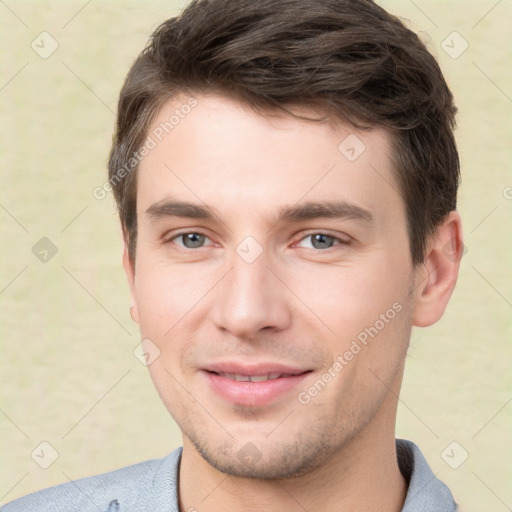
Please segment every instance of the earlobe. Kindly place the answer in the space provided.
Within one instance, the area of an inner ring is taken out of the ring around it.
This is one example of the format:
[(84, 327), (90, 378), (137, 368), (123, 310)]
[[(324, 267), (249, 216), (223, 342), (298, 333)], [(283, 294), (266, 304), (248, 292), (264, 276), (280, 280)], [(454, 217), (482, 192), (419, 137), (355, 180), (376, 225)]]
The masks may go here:
[(128, 244), (125, 236), (123, 236), (123, 243), (122, 262), (127, 278), (130, 290), (131, 297), (130, 314), (132, 320), (138, 324), (139, 322), (139, 315), (136, 296), (135, 283), (135, 266), (133, 261), (131, 260), (128, 249)]
[(420, 327), (425, 327), (433, 324), (439, 320), (443, 314), (456, 284), (460, 263), (464, 248), (462, 234), (461, 220), (459, 215), (456, 211), (452, 211), (438, 228), (429, 245), (423, 265), (418, 268), (415, 293), (416, 297), (413, 319), (413, 325)]

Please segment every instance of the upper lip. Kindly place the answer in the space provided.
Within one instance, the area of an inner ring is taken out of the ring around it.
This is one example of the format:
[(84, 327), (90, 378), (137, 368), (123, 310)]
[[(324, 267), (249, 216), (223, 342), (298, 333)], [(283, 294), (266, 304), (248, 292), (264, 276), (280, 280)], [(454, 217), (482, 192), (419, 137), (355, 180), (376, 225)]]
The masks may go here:
[(223, 362), (211, 363), (204, 367), (204, 370), (217, 373), (224, 373), (250, 376), (265, 375), (272, 373), (277, 373), (294, 375), (298, 375), (311, 370), (310, 368), (303, 368), (282, 363), (266, 362), (248, 364), (232, 361), (225, 361)]

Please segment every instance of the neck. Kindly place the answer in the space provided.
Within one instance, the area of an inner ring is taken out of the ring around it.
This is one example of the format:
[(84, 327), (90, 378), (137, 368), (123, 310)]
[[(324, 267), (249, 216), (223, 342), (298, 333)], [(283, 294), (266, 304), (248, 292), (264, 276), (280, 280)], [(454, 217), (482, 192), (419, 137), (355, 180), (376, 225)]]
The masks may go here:
[[(184, 439), (179, 481), (179, 491), (180, 511), (227, 512), (243, 510), (248, 512), (265, 510), (270, 512), (286, 510), (291, 511), (327, 512), (345, 510), (356, 510), (400, 512), (407, 494), (407, 485), (399, 470), (396, 453), (394, 431), (394, 421), (389, 423), (389, 413), (396, 414), (396, 404), (383, 404), (382, 408), (371, 423), (345, 446), (334, 453), (328, 463), (299, 477), (279, 480), (266, 480), (235, 477), (220, 472), (208, 464), (198, 453), (188, 439)], [(395, 412), (385, 409), (394, 406)], [(387, 420), (385, 425), (378, 419)]]

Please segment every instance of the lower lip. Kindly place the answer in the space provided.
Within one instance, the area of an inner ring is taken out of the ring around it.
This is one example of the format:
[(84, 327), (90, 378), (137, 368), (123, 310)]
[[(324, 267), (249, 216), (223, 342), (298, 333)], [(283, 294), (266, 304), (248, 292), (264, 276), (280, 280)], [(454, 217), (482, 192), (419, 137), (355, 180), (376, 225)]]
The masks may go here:
[(269, 403), (285, 393), (289, 392), (304, 380), (310, 372), (292, 376), (279, 378), (260, 382), (255, 382), (235, 381), (211, 372), (204, 371), (206, 376), (212, 389), (225, 400), (235, 404), (251, 406), (261, 406)]

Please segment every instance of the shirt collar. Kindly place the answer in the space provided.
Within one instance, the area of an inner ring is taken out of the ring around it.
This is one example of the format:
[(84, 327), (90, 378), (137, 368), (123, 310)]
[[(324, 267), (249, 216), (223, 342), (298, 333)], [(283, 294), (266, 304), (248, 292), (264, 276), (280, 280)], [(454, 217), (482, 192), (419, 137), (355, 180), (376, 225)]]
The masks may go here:
[(401, 439), (396, 439), (396, 446), (399, 467), (402, 474), (408, 483), (408, 491), (402, 512), (454, 512), (458, 510), (452, 494), (446, 485), (435, 476), (418, 446), (410, 441)]
[[(450, 491), (446, 485), (435, 476), (418, 446), (409, 440), (397, 439), (396, 445), (398, 464), (401, 472), (408, 484), (408, 490), (402, 512), (457, 512), (458, 508)], [(182, 447), (180, 447), (167, 457), (167, 464), (162, 464), (161, 471), (158, 471), (154, 483), (155, 490), (159, 490), (155, 494), (161, 496), (166, 495), (166, 511), (174, 509), (178, 512), (178, 478)], [(174, 485), (170, 486), (171, 481)]]

